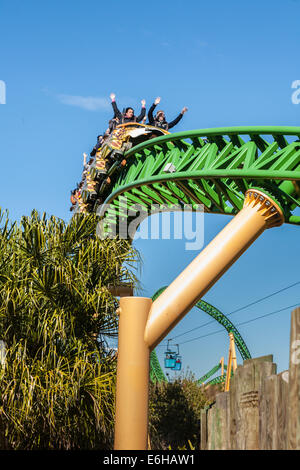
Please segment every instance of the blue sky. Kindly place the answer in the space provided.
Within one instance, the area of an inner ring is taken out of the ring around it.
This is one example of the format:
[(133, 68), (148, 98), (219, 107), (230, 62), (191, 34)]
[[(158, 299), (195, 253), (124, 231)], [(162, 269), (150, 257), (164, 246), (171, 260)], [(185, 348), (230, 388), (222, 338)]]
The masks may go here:
[[(239, 125), (300, 125), (300, 106), (292, 103), (292, 82), (300, 80), (299, 59), (299, 22), (300, 4), (298, 0), (204, 2), (175, 0), (160, 2), (101, 2), (93, 0), (58, 2), (0, 0), (0, 33), (1, 45), (0, 78), (6, 85), (6, 105), (0, 105), (1, 206), (8, 209), (13, 220), (35, 209), (69, 220), (69, 193), (80, 179), (82, 168), (82, 152), (89, 152), (112, 115), (109, 94), (115, 91), (120, 107), (130, 105), (139, 110), (141, 98), (145, 98), (148, 108), (157, 95), (162, 97), (161, 105), (170, 120), (186, 105), (189, 109), (175, 131)], [(266, 232), (218, 282), (204, 298), (226, 314), (238, 308), (300, 280), (298, 264), (299, 227), (285, 226)], [(144, 261), (141, 276), (143, 295), (151, 296), (158, 288), (171, 282), (197, 253), (185, 250), (185, 240), (136, 240), (135, 245), (140, 251)], [(239, 327), (253, 356), (273, 353), (280, 370), (288, 368), (290, 310)], [(227, 357), (228, 340), (226, 332), (180, 345), (185, 367), (189, 366), (196, 375), (201, 375), (217, 363), (221, 356)], [(260, 315), (300, 302), (299, 285), (230, 317), (237, 324)], [(226, 216), (205, 215), (205, 245), (209, 242), (231, 218)], [(205, 314), (192, 310), (168, 337), (173, 337), (207, 321)], [(215, 324), (180, 337), (180, 342), (221, 329)]]

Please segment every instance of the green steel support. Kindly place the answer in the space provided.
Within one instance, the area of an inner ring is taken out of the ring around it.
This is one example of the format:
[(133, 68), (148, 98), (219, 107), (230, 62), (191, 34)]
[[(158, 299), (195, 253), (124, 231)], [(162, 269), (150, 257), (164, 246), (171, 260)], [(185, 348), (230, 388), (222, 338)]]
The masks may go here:
[[(118, 209), (123, 200), (123, 216), (131, 219), (126, 210), (139, 203), (148, 214), (153, 204), (167, 205), (172, 211), (172, 205), (182, 206), (189, 203), (196, 211), (201, 203), (207, 213), (235, 215), (243, 206), (245, 191), (251, 187), (267, 192), (280, 204), (284, 211), (286, 223), (300, 225), (300, 216), (296, 209), (300, 207), (300, 127), (249, 127), (208, 129), (182, 132), (155, 138), (135, 146), (124, 154), (128, 164), (112, 179), (112, 185), (101, 196), (105, 203)], [(101, 217), (105, 216), (106, 209), (95, 204), (94, 208)], [(173, 164), (173, 171), (169, 172), (167, 164)], [(108, 229), (113, 222), (108, 220)], [(114, 222), (118, 225), (118, 219)]]
[[(217, 371), (221, 369), (222, 365), (219, 363), (215, 366), (208, 372), (199, 379), (196, 381), (201, 384), (202, 383), (206, 382), (208, 378), (209, 378), (214, 375)], [(224, 370), (227, 370), (227, 366), (225, 364), (224, 366)]]

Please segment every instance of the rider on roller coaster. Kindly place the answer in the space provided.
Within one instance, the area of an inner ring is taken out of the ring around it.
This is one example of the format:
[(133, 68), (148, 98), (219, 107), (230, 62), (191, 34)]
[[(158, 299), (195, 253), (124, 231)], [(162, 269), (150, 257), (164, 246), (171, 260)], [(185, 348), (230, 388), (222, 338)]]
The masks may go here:
[(111, 99), (112, 105), (114, 112), (114, 118), (112, 119), (117, 119), (119, 120), (119, 124), (122, 124), (132, 122), (138, 122), (142, 121), (146, 114), (146, 110), (145, 105), (146, 103), (144, 99), (142, 101), (141, 100), (142, 108), (141, 112), (139, 116), (135, 116), (133, 108), (129, 107), (126, 108), (124, 113), (121, 113), (118, 108), (115, 101), (115, 94), (111, 93), (110, 97)]
[(149, 110), (148, 113), (149, 124), (163, 129), (168, 130), (176, 125), (182, 118), (184, 114), (188, 109), (187, 107), (184, 107), (179, 115), (172, 121), (168, 123), (165, 118), (165, 114), (164, 111), (160, 110), (156, 113), (155, 117), (153, 117), (153, 113), (155, 108), (160, 102), (161, 98), (157, 97), (152, 105)]

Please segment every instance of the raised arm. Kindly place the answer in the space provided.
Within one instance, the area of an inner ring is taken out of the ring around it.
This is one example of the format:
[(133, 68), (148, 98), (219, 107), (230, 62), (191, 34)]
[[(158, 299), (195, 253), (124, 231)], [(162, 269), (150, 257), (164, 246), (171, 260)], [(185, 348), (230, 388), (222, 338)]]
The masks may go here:
[(113, 107), (114, 115), (114, 117), (116, 117), (120, 120), (122, 119), (122, 115), (118, 108), (116, 104), (115, 98), (115, 94), (113, 93), (110, 94), (110, 95), (112, 107)]
[(154, 102), (150, 108), (148, 112), (148, 116), (149, 124), (154, 124), (154, 120), (153, 113), (157, 104), (159, 104), (161, 98), (159, 97), (157, 97)]
[(174, 120), (169, 123), (168, 124), (168, 129), (169, 129), (175, 126), (182, 118), (186, 111), (187, 113), (188, 109), (187, 107), (184, 107), (181, 112)]
[(136, 122), (139, 122), (143, 120), (146, 114), (146, 110), (145, 106), (146, 102), (143, 98), (143, 100), (141, 100), (142, 107), (140, 115), (136, 118)]

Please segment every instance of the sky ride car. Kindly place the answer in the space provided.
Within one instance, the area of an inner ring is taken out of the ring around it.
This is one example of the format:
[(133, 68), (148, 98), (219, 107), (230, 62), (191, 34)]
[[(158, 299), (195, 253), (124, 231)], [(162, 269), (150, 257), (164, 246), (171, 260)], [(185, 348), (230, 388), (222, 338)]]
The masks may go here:
[(181, 357), (179, 354), (179, 346), (180, 345), (176, 344), (177, 348), (177, 353), (176, 351), (172, 351), (169, 346), (169, 342), (173, 340), (168, 339), (167, 348), (165, 352), (164, 367), (173, 370), (180, 371), (181, 369), (182, 362)]

